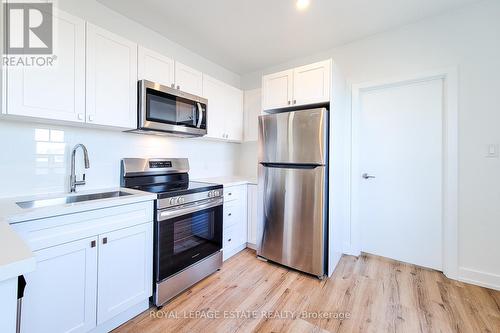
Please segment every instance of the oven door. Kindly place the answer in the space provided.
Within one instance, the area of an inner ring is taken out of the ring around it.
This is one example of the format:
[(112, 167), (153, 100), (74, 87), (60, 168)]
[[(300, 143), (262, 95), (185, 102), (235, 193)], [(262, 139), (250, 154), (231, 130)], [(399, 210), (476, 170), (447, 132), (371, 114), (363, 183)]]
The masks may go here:
[(222, 248), (222, 242), (223, 200), (220, 198), (216, 199), (211, 199), (191, 204), (169, 209), (158, 211), (155, 235), (155, 274), (156, 282), (160, 282), (165, 279), (179, 272), (193, 264), (221, 250)]
[(139, 81), (139, 96), (140, 100), (139, 107), (139, 128), (141, 129), (171, 132), (182, 134), (199, 135), (205, 135), (207, 131), (207, 100), (203, 98), (145, 80)]

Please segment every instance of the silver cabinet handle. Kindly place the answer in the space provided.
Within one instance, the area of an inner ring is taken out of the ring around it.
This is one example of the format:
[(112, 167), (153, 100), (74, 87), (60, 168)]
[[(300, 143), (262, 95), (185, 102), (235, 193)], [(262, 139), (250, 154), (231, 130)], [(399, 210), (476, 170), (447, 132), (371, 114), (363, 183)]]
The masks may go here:
[(364, 173), (363, 175), (362, 173), (362, 178), (366, 179), (377, 178), (374, 176), (370, 175), (366, 173)]
[(90, 247), (92, 248), (96, 247), (96, 241), (94, 240), (92, 241), (91, 242)]
[(180, 85), (177, 85), (177, 89), (180, 90)]
[(296, 100), (293, 100), (293, 104), (295, 105), (296, 104)]
[(77, 115), (78, 119), (79, 120), (83, 120), (84, 116), (83, 118), (83, 114), (80, 113)]
[(102, 242), (103, 244), (107, 244), (108, 240), (107, 237), (104, 237)]
[(88, 118), (89, 122), (92, 122), (94, 119), (93, 115), (89, 115)]
[(288, 101), (288, 105), (291, 105), (291, 101)]
[(171, 85), (171, 88), (175, 88), (175, 84), (173, 82)]

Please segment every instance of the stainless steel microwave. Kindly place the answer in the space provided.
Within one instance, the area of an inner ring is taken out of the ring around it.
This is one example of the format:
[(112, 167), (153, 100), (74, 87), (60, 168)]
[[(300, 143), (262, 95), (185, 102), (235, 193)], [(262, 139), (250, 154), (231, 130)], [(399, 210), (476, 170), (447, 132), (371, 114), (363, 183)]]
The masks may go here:
[(146, 80), (142, 80), (138, 82), (138, 125), (137, 130), (131, 131), (147, 134), (160, 134), (187, 137), (203, 136), (207, 134), (207, 107), (208, 103), (207, 99), (198, 96), (183, 92), (177, 89), (165, 86)]

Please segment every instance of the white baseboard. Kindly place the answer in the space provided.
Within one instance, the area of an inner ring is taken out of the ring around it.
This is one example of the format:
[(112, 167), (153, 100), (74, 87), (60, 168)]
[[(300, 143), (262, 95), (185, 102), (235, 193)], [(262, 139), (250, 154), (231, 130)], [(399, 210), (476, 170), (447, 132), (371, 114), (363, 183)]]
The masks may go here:
[(500, 291), (500, 275), (493, 274), (479, 271), (462, 267), (459, 267), (459, 276), (458, 280), (464, 282)]
[(252, 243), (248, 243), (247, 241), (246, 247), (256, 251), (257, 249), (257, 245)]

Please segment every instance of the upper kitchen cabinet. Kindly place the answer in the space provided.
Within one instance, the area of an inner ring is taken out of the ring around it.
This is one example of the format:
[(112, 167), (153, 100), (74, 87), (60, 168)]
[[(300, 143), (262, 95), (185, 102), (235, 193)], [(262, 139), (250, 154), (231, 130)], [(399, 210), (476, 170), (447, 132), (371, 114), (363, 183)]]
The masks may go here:
[(58, 33), (54, 35), (54, 61), (52, 66), (36, 67), (21, 66), (17, 67), (8, 67), (6, 92), (7, 100), (7, 114), (11, 115), (77, 122), (85, 122), (85, 21), (54, 8), (53, 21)]
[(175, 87), (180, 90), (197, 96), (202, 96), (203, 90), (203, 76), (202, 72), (196, 70), (179, 62), (175, 61)]
[(331, 60), (328, 60), (269, 75), (263, 76), (262, 83), (262, 97), (263, 109), (267, 110), (283, 108), (291, 106), (299, 106), (320, 103), (325, 103), (330, 101), (331, 80)]
[(203, 96), (208, 99), (207, 137), (226, 141), (239, 142), (243, 141), (243, 92), (236, 88), (230, 86), (225, 83), (215, 79), (207, 75), (203, 75)]
[(226, 139), (230, 141), (239, 142), (243, 141), (243, 92), (239, 89), (230, 86), (226, 86), (227, 109), (225, 123)]
[(175, 83), (175, 64), (174, 60), (170, 58), (141, 46), (138, 46), (138, 80), (148, 80), (169, 87), (174, 87)]
[(262, 111), (262, 96), (261, 89), (254, 89), (252, 90), (248, 90), (244, 92), (244, 141), (248, 142), (257, 141), (258, 139), (258, 118)]
[(297, 105), (304, 105), (325, 102), (329, 102), (330, 98), (330, 83), (331, 61), (328, 60), (296, 68), (293, 71), (293, 99), (292, 104)]
[(274, 109), (286, 107), (291, 105), (292, 101), (293, 89), (293, 70), (288, 70), (264, 76), (263, 77), (262, 84), (262, 88), (263, 108), (266, 110), (270, 109)]
[(137, 44), (87, 22), (87, 65), (86, 98), (87, 122), (92, 124), (125, 128), (136, 128), (137, 122)]

